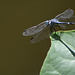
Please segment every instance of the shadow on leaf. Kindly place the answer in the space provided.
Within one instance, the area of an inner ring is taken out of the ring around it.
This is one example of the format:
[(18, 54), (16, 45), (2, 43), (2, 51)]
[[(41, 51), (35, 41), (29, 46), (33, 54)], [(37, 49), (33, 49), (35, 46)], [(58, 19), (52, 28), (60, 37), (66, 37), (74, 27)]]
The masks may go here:
[(70, 48), (61, 40), (60, 35), (59, 37), (56, 33), (50, 36), (56, 40), (58, 40), (66, 46), (74, 57), (75, 57), (75, 52)]

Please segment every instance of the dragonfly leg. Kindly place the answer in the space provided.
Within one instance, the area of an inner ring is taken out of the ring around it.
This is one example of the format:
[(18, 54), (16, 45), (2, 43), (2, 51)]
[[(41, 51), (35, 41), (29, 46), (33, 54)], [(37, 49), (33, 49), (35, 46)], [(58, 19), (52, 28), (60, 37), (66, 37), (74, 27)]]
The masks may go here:
[(50, 27), (50, 31), (52, 34), (53, 30), (52, 26), (50, 26)]
[(50, 26), (50, 32), (53, 33), (53, 29), (56, 35), (56, 29), (52, 26)]
[(53, 29), (51, 25), (50, 28), (50, 36), (53, 32)]
[(56, 35), (56, 30), (52, 25), (52, 28), (55, 32)]

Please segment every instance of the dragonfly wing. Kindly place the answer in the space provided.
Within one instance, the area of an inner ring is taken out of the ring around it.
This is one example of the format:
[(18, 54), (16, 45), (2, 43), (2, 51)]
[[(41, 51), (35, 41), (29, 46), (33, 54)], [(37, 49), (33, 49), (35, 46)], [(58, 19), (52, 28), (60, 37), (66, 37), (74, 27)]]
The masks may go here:
[(30, 43), (35, 43), (40, 41), (46, 38), (49, 38), (50, 31), (50, 27), (49, 26), (43, 29), (43, 30), (32, 37), (30, 41), (32, 42)]
[(73, 25), (63, 24), (59, 24), (60, 28), (63, 29), (75, 29), (75, 26)]
[(43, 22), (37, 25), (32, 27), (25, 30), (24, 29), (23, 36), (30, 36), (35, 34), (39, 32), (44, 29), (47, 25), (46, 26), (46, 21)]
[(59, 20), (64, 22), (66, 22), (64, 21), (69, 22), (75, 22), (75, 15), (74, 15), (70, 18), (60, 20), (62, 19)]
[(74, 12), (72, 9), (67, 9), (67, 10), (60, 14), (55, 17), (55, 18), (59, 20), (63, 20), (71, 18), (73, 16)]
[(66, 25), (59, 24), (60, 28), (63, 29), (61, 28), (65, 29), (66, 27)]

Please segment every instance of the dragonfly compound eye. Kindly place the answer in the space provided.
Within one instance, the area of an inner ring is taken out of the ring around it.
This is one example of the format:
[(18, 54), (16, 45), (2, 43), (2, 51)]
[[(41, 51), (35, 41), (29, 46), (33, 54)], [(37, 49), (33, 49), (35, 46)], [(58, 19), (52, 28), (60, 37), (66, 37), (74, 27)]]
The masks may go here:
[(46, 25), (49, 25), (49, 21), (46, 21)]

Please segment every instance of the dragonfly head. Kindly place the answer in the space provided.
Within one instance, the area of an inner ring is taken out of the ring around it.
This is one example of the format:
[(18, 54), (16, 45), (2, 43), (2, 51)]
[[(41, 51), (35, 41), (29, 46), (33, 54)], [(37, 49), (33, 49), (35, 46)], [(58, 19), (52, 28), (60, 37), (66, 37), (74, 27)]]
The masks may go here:
[(47, 27), (49, 25), (49, 21), (47, 19), (46, 23)]

